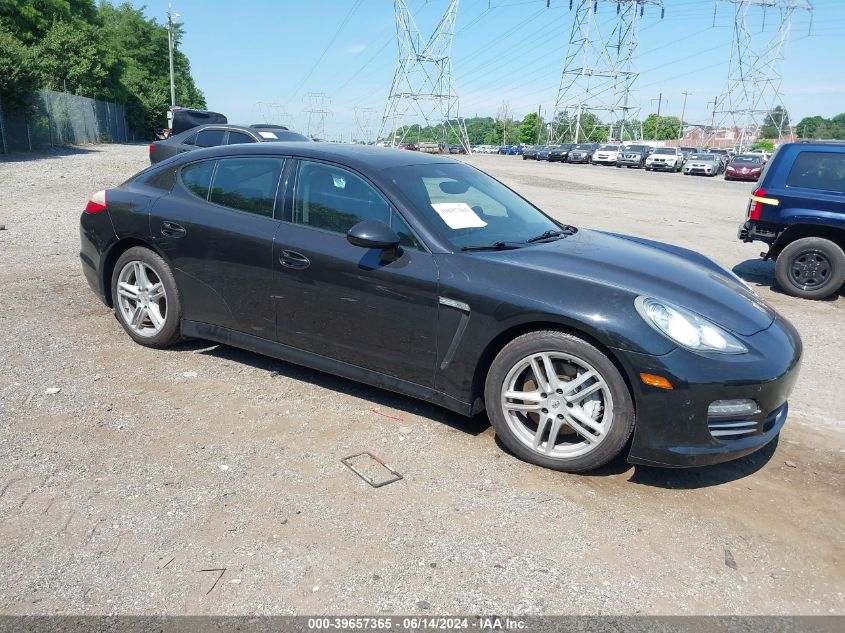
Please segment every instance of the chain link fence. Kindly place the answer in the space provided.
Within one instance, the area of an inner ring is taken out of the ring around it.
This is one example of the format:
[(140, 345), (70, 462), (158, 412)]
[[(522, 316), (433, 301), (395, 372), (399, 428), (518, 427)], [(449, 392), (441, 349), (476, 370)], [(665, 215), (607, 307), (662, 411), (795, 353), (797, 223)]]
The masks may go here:
[(27, 114), (5, 114), (0, 102), (0, 152), (7, 153), (37, 150), (57, 146), (105, 143), (129, 142), (135, 140), (134, 132), (127, 127), (124, 105), (67, 93), (44, 90), (37, 93), (33, 106)]

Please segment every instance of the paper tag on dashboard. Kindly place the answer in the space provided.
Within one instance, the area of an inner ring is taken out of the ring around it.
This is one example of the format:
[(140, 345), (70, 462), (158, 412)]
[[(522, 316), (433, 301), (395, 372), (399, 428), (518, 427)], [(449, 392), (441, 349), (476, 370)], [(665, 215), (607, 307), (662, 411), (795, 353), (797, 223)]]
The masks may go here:
[(431, 205), (432, 207), (450, 228), (457, 229), (483, 227), (487, 225), (467, 203), (437, 203)]
[(275, 133), (266, 131), (259, 131), (259, 135), (264, 138), (267, 139), (278, 139), (278, 137)]

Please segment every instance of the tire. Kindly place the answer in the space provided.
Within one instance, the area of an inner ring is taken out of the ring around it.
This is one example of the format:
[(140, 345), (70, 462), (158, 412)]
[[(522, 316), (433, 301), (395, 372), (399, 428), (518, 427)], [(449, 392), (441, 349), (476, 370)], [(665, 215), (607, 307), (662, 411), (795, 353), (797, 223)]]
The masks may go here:
[[(129, 249), (118, 258), (112, 276), (111, 285), (115, 316), (129, 336), (137, 343), (151, 348), (165, 348), (182, 340), (180, 328), (182, 312), (181, 301), (171, 269), (159, 255), (147, 248), (135, 247)], [(140, 316), (138, 324), (133, 326), (133, 317)], [(144, 273), (139, 280), (140, 269)]]
[[(574, 473), (593, 470), (609, 462), (623, 450), (633, 430), (635, 418), (632, 397), (622, 376), (612, 361), (593, 345), (574, 335), (554, 330), (532, 332), (518, 337), (505, 346), (495, 358), (486, 378), (485, 401), (488, 415), (497, 435), (507, 448), (523, 460), (543, 467)], [(567, 383), (592, 372), (591, 377), (567, 394)], [(546, 360), (551, 361), (555, 376), (551, 387), (547, 386)], [(529, 392), (536, 401), (520, 400), (504, 393)], [(548, 436), (557, 428), (551, 447)], [(580, 391), (588, 391), (589, 395), (576, 399)], [(544, 375), (537, 378), (535, 369)]]
[(823, 299), (837, 292), (845, 282), (845, 253), (839, 245), (827, 239), (815, 237), (807, 237), (793, 241), (784, 248), (777, 257), (775, 268), (775, 276), (780, 287), (786, 294), (807, 299)]

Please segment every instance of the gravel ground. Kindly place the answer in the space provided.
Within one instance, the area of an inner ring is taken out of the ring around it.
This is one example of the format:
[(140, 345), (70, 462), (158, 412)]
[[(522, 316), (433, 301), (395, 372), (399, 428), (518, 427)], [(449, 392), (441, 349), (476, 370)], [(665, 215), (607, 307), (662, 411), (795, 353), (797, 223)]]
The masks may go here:
[[(596, 167), (526, 163), (514, 157), (482, 156), (468, 158), (570, 223), (643, 235), (698, 249), (759, 283), (759, 292), (797, 325), (806, 343), (806, 361), (781, 442), (739, 462), (686, 472), (629, 466), (620, 461), (594, 475), (572, 476), (525, 465), (500, 449), (486, 418), (468, 420), (433, 406), (235, 349), (197, 342), (158, 352), (135, 345), (87, 287), (78, 262), (78, 215), (91, 192), (120, 182), (146, 165), (146, 145), (111, 145), (0, 160), (0, 382), (0, 613), (328, 614), (333, 613), (692, 614), (845, 614), (845, 540), (842, 527), (845, 444), (845, 388), (843, 299), (806, 303), (771, 290), (772, 268), (755, 260), (760, 247), (735, 241), (751, 185)], [(342, 457), (364, 450), (373, 450), (405, 476), (402, 481), (374, 490), (339, 463)]]

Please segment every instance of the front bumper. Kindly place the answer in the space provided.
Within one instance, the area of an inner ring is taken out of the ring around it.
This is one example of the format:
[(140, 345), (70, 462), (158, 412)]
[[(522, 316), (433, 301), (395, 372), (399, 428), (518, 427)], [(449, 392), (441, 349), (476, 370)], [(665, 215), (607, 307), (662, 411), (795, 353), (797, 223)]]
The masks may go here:
[[(696, 354), (680, 348), (660, 357), (617, 350), (618, 357), (629, 373), (636, 403), (637, 419), (628, 461), (632, 463), (671, 467), (703, 466), (732, 460), (754, 452), (769, 443), (780, 431), (786, 419), (788, 407), (787, 400), (797, 380), (801, 363), (802, 345), (798, 334), (789, 322), (778, 316), (767, 330), (742, 339), (749, 349), (749, 353), (736, 355)], [(708, 417), (708, 407), (714, 400), (753, 399), (759, 404), (757, 414), (728, 420)], [(675, 389), (664, 390), (644, 385), (638, 377), (641, 372), (665, 376)], [(725, 437), (718, 432), (726, 423), (749, 430), (741, 434)]]
[(646, 163), (646, 167), (647, 167), (653, 170), (662, 171), (673, 171), (676, 169), (676, 165), (674, 163), (656, 162)]
[(580, 155), (578, 154), (574, 155), (570, 154), (568, 158), (568, 162), (573, 163), (586, 163), (590, 162), (590, 156), (585, 154), (586, 155)]
[(608, 165), (615, 165), (617, 161), (617, 157), (593, 157), (592, 162), (593, 164)]
[(715, 168), (698, 167), (689, 167), (684, 170), (686, 174), (693, 175), (706, 175), (708, 176), (713, 175), (717, 172)]
[(760, 172), (752, 173), (743, 173), (740, 171), (726, 171), (725, 177), (731, 179), (736, 180), (751, 181), (755, 181), (759, 180)]
[(635, 158), (625, 158), (621, 157), (617, 159), (616, 164), (622, 166), (632, 166), (641, 167), (643, 164), (642, 159), (638, 158), (634, 159)]

